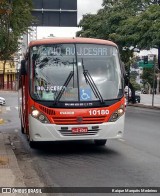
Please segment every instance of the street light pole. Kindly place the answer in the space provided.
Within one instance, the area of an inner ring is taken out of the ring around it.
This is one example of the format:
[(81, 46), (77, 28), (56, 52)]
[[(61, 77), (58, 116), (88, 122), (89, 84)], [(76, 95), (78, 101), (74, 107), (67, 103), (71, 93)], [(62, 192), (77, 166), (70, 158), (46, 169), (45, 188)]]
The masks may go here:
[(152, 108), (154, 105), (154, 101), (155, 87), (155, 75), (156, 63), (156, 59), (154, 55), (154, 59), (153, 70), (153, 83), (152, 96)]

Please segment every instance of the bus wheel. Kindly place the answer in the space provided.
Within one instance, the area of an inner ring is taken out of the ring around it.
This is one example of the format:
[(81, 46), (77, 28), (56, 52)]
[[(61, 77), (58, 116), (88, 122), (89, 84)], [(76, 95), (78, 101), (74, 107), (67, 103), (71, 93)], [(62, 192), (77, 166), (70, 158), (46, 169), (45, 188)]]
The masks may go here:
[(33, 141), (29, 141), (29, 144), (30, 148), (34, 148), (33, 149), (37, 147), (37, 143)]
[(33, 149), (37, 147), (37, 142), (31, 140), (29, 133), (27, 136), (30, 148), (34, 148)]
[(106, 144), (107, 140), (103, 139), (101, 140), (94, 140), (95, 145), (100, 146), (104, 146)]

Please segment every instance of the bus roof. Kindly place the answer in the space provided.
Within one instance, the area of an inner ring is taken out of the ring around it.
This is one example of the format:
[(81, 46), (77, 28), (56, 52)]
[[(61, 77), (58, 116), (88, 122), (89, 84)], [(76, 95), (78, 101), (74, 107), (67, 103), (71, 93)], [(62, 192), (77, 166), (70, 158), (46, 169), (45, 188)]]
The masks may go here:
[(65, 43), (85, 43), (98, 44), (102, 44), (114, 46), (118, 46), (113, 42), (108, 40), (99, 39), (89, 38), (76, 37), (70, 38), (57, 38), (53, 37), (55, 38), (48, 38), (31, 41), (29, 44), (29, 48), (30, 47), (38, 45), (50, 44)]

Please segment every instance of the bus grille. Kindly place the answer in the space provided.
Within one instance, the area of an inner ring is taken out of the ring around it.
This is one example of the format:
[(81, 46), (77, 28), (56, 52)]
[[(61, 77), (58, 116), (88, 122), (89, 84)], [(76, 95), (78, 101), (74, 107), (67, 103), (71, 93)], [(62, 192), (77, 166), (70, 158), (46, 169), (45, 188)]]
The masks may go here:
[(64, 136), (76, 136), (89, 135), (96, 135), (100, 129), (95, 129), (91, 130), (88, 130), (88, 132), (82, 133), (72, 133), (72, 131), (70, 130), (59, 130), (60, 133)]
[(81, 124), (100, 124), (104, 122), (105, 118), (105, 116), (97, 117), (92, 117), (88, 116), (90, 117), (83, 117), (81, 122), (79, 122), (77, 117), (54, 117), (53, 119), (55, 124), (60, 125), (66, 125)]
[(55, 111), (53, 109), (49, 109), (45, 107), (41, 106), (38, 107), (44, 112), (49, 115), (55, 115)]

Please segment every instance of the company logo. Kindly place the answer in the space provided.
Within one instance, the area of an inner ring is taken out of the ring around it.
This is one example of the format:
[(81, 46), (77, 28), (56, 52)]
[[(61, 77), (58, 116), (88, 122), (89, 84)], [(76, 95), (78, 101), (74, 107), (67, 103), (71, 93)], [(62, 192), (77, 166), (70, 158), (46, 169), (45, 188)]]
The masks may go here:
[(67, 111), (69, 112), (64, 111), (63, 113), (63, 111), (59, 113), (62, 115), (74, 115), (74, 112), (72, 111)]
[(77, 117), (77, 119), (76, 119), (78, 123), (81, 123), (83, 121), (83, 117)]

